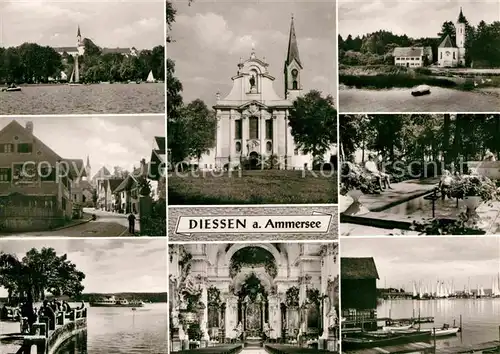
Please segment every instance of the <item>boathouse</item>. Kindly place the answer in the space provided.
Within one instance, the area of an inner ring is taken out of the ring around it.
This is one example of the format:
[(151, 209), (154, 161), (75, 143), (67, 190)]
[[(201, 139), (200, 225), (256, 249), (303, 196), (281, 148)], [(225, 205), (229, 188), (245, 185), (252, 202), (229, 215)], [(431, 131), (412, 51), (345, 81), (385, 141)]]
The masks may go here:
[(376, 314), (377, 302), (377, 285), (376, 283), (379, 278), (378, 272), (373, 257), (367, 258), (341, 258), (341, 297), (343, 325), (347, 328), (364, 328), (367, 330), (377, 330)]

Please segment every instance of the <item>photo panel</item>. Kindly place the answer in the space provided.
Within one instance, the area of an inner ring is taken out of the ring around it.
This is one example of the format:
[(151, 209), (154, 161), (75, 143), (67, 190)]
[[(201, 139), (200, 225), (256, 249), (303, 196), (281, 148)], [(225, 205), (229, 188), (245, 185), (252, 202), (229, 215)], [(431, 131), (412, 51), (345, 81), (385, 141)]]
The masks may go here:
[(161, 115), (104, 117), (92, 116), (58, 117), (0, 117), (0, 237), (25, 237), (48, 236), (83, 237), (147, 236), (166, 236), (165, 116)]
[(124, 2), (110, 1), (101, 2), (75, 1), (45, 1), (25, 2), (7, 0), (2, 2), (2, 30), (0, 34), (0, 115), (118, 114), (165, 113), (165, 2), (160, 0), (146, 1), (133, 0)]
[(240, 352), (309, 353), (339, 352), (339, 288), (338, 243), (322, 242), (249, 243), (213, 243), (169, 244), (169, 294), (170, 341), (169, 348), (171, 353), (191, 351), (197, 352), (202, 349), (216, 353)]
[(200, 1), (167, 3), (167, 11), (171, 14), (169, 35), (169, 103), (168, 107), (169, 157), (169, 205), (281, 204), (320, 204), (337, 203), (337, 115), (336, 102), (337, 86), (336, 63), (336, 7), (334, 1), (301, 2), (241, 1)]
[(500, 325), (500, 275), (499, 270), (500, 238), (496, 237), (481, 238), (475, 237), (454, 238), (448, 237), (428, 239), (424, 238), (400, 238), (383, 237), (379, 238), (352, 239), (343, 238), (341, 248), (341, 313), (342, 353), (362, 353), (371, 350), (387, 353), (460, 353), (471, 352), (494, 353), (498, 351), (498, 332)]
[(167, 354), (168, 303), (167, 292), (167, 251), (164, 239), (151, 239), (88, 239), (0, 240), (0, 352), (5, 353), (151, 353)]
[(500, 208), (500, 196), (498, 192), (500, 164), (500, 114), (341, 114), (339, 118), (341, 155), (340, 192), (340, 232), (342, 236), (409, 235), (494, 235), (500, 233), (498, 217)]
[[(368, 0), (360, 1), (338, 0), (339, 102), (340, 111), (345, 113), (362, 112), (372, 113), (407, 112), (498, 112), (500, 97), (500, 53), (496, 44), (500, 41), (498, 25), (499, 2), (486, 0), (469, 0), (442, 2), (383, 0)], [(423, 27), (422, 18), (426, 19)]]
[(338, 206), (322, 206), (311, 206), (291, 207), (273, 206), (251, 207), (244, 206), (232, 207), (169, 207), (168, 213), (169, 233), (169, 242), (216, 242), (229, 241), (252, 242), (256, 241), (311, 240), (338, 240)]

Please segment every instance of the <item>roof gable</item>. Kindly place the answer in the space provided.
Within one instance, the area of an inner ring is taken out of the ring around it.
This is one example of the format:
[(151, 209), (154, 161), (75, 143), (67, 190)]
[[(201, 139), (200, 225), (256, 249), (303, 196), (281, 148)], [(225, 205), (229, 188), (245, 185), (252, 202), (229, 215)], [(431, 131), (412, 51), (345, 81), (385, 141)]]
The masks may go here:
[(99, 170), (94, 176), (92, 179), (103, 179), (110, 178), (111, 176), (111, 174), (109, 170), (104, 166), (99, 169)]
[[(17, 121), (13, 120), (3, 128), (0, 132), (0, 142), (15, 142), (14, 137), (17, 135), (19, 142), (29, 142), (33, 143), (33, 151), (29, 158), (33, 161), (45, 161), (49, 162), (54, 165), (58, 162), (62, 161), (64, 159), (44, 143), (33, 134), (31, 133)], [(17, 161), (20, 158), (16, 157)]]
[(424, 48), (422, 47), (396, 47), (393, 52), (393, 56), (396, 57), (422, 57), (424, 54)]
[(238, 109), (242, 109), (249, 108), (252, 106), (257, 106), (263, 108), (268, 109), (268, 106), (266, 105), (262, 102), (255, 100), (250, 101), (246, 102), (238, 107)]
[(375, 262), (373, 257), (359, 258), (345, 258), (341, 257), (341, 279), (357, 280), (370, 279), (379, 279), (379, 277)]
[(439, 46), (439, 48), (455, 48), (456, 46), (454, 42), (448, 34), (444, 39)]

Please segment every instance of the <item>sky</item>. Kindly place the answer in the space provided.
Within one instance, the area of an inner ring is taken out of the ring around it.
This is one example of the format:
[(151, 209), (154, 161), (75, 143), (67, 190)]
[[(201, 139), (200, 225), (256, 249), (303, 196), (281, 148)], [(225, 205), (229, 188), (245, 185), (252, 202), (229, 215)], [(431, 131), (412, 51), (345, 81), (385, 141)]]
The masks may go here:
[[(114, 165), (131, 172), (133, 167), (139, 168), (141, 159), (150, 160), (152, 149), (155, 148), (154, 136), (165, 136), (165, 115), (156, 116), (133, 116), (99, 117), (80, 116), (76, 117), (46, 117), (14, 118), (24, 127), (27, 121), (32, 121), (34, 135), (63, 158), (68, 159), (83, 159), (86, 164), (87, 154), (90, 159), (92, 177), (102, 166), (106, 166), (112, 174)], [(0, 130), (12, 121), (12, 118), (0, 117)]]
[[(58, 255), (67, 254), (67, 258), (81, 271), (87, 276), (82, 283), (85, 287), (83, 293), (152, 292), (167, 292), (167, 277), (166, 264), (167, 260), (165, 240), (152, 238), (147, 240), (129, 239), (124, 240), (116, 239), (88, 239), (26, 240), (19, 239), (15, 240), (0, 240), (0, 251), (7, 253), (15, 254), (21, 259), (32, 247), (40, 250), (44, 247), (54, 248)], [(6, 290), (0, 286), (0, 297), (8, 296)]]
[(444, 21), (456, 21), (462, 6), (464, 15), (472, 25), (476, 25), (483, 19), (487, 24), (500, 20), (500, 2), (496, 0), (422, 0), (418, 1), (406, 0), (339, 0), (338, 16), (339, 22), (338, 26), (339, 34), (345, 39), (350, 33), (353, 37), (381, 30), (391, 31), (392, 33), (401, 35), (405, 34), (412, 38), (429, 37), (436, 37)]
[(45, 0), (0, 0), (0, 47), (16, 46), (26, 42), (33, 42), (54, 47), (69, 46), (76, 46), (76, 36), (78, 24), (80, 25), (82, 37), (92, 39), (95, 44), (101, 47), (135, 47), (139, 49), (150, 49), (157, 45), (165, 44), (164, 0), (133, 0), (121, 1), (117, 0), (97, 1), (93, 0), (81, 1), (67, 0), (63, 1)]
[(424, 237), (412, 238), (404, 237), (369, 239), (343, 239), (341, 246), (342, 257), (374, 257), (380, 279), (377, 283), (378, 287), (400, 287), (405, 286), (407, 291), (411, 291), (410, 282), (429, 281), (434, 283), (438, 278), (443, 281), (454, 283), (456, 290), (463, 290), (464, 286), (468, 284), (470, 276), (470, 286), (474, 289), (478, 285), (490, 290), (492, 283), (492, 278), (500, 272), (500, 237), (458, 237), (450, 238)]
[(280, 96), (284, 97), (283, 70), (287, 52), (291, 17), (293, 13), (300, 58), (304, 67), (301, 77), (303, 88), (307, 92), (313, 88), (336, 97), (336, 30), (335, 21), (336, 17), (334, 1), (259, 1), (210, 1), (196, 0), (189, 7), (185, 1), (173, 3), (177, 10), (176, 20), (170, 33), (175, 42), (169, 44), (167, 49), (168, 57), (175, 61), (176, 75), (184, 86), (183, 96), (186, 103), (200, 97), (209, 106), (215, 105), (215, 94), (220, 91), (222, 98), (228, 94), (232, 86), (231, 77), (237, 74), (237, 65), (242, 57), (244, 61), (249, 58), (254, 44), (257, 58), (264, 59), (269, 65), (269, 74), (275, 77), (274, 89)]

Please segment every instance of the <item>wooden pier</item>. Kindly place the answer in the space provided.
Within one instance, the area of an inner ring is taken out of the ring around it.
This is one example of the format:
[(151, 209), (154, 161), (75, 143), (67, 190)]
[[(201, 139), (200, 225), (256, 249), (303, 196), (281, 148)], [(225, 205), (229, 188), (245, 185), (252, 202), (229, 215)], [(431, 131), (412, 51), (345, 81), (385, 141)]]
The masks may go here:
[(434, 354), (434, 346), (428, 343), (422, 342), (409, 343), (411, 344), (398, 345), (383, 347), (378, 347), (367, 349), (363, 349), (351, 351), (347, 351), (344, 353), (361, 354), (400, 354), (411, 353)]
[(488, 342), (469, 346), (461, 346), (444, 348), (440, 349), (436, 349), (436, 354), (453, 354), (476, 353), (500, 353), (500, 341), (492, 341)]
[(397, 319), (393, 319), (388, 317), (378, 318), (377, 317), (377, 321), (382, 321), (387, 322), (385, 321), (400, 322), (412, 322), (416, 324), (421, 323), (434, 323), (434, 317), (432, 316), (422, 316), (418, 317), (404, 318)]

